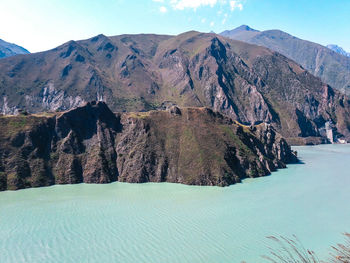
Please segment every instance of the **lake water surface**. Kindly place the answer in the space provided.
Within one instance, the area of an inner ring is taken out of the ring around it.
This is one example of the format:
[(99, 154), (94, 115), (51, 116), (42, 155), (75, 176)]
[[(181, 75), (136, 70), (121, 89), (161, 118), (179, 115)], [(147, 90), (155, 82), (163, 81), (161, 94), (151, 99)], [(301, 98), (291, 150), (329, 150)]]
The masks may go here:
[(105, 185), (76, 185), (56, 186), (34, 189), (0, 192), (0, 262), (51, 263), (113, 262), (128, 263), (208, 263), (239, 262), (243, 260), (254, 263), (265, 262), (260, 256), (268, 253), (267, 246), (272, 245), (265, 237), (271, 235), (298, 236), (305, 246), (317, 252), (321, 258), (326, 258), (330, 251), (330, 246), (343, 241), (342, 233), (350, 230), (350, 145), (324, 145), (312, 147), (295, 147), (303, 164), (289, 165), (287, 169), (280, 170), (267, 177), (247, 180), (243, 183), (224, 188), (189, 186), (165, 183), (159, 184), (134, 184), (116, 183)]

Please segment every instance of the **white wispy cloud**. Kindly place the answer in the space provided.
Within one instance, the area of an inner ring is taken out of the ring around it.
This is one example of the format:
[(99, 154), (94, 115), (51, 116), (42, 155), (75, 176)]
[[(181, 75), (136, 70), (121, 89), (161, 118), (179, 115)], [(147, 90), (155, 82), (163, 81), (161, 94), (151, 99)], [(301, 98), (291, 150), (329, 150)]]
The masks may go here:
[(243, 9), (243, 3), (239, 0), (232, 0), (230, 1), (230, 5), (231, 11), (233, 11), (237, 9), (239, 9), (241, 12)]
[(227, 12), (226, 14), (225, 12), (224, 17), (222, 21), (223, 26), (226, 22), (228, 17), (228, 16)]
[(217, 4), (218, 0), (170, 0), (170, 5), (176, 10), (183, 10), (187, 8), (196, 9), (202, 6), (208, 6), (213, 7)]
[(169, 8), (173, 9), (174, 10), (178, 10), (193, 9), (195, 12), (198, 8), (203, 7), (210, 7), (212, 8), (218, 5), (220, 9), (221, 10), (217, 11), (217, 15), (222, 15), (223, 11), (224, 10), (228, 8), (232, 11), (239, 10), (243, 10), (243, 5), (246, 0), (151, 0), (154, 2), (162, 4), (163, 5), (159, 8), (162, 13), (167, 12)]
[(210, 24), (210, 25), (212, 28), (215, 24), (216, 23), (212, 21)]
[(167, 8), (165, 6), (161, 6), (159, 9), (160, 12), (162, 13), (166, 13), (167, 12)]

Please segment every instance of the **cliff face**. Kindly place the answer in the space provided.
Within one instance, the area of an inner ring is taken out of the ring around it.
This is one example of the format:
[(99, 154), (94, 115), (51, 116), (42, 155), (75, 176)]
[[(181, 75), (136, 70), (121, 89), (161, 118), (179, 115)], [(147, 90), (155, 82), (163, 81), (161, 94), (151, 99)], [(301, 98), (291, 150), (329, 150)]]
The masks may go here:
[(0, 101), (0, 112), (7, 114), (14, 113), (20, 108), (24, 108), (30, 112), (65, 110), (79, 106), (86, 101), (103, 100), (115, 111), (121, 112), (158, 110), (170, 105), (177, 105), (181, 107), (207, 107), (220, 112), (246, 125), (252, 125), (264, 122), (272, 124), (274, 128), (286, 138), (309, 137), (322, 139), (321, 131), (327, 121), (331, 120), (335, 124), (337, 136), (350, 140), (350, 105), (349, 98), (332, 89), (291, 60), (266, 48), (228, 39), (214, 34), (207, 34), (196, 32), (188, 32), (177, 36), (145, 35), (125, 35), (110, 37), (100, 35), (90, 39), (79, 41), (71, 41), (50, 51), (4, 59), (0, 60), (0, 93), (4, 95)]
[(230, 119), (207, 108), (182, 108), (173, 107), (168, 111), (156, 111), (141, 113), (113, 114), (103, 102), (89, 104), (67, 112), (53, 114), (8, 116), (0, 116), (0, 190), (11, 190), (56, 184), (91, 183), (106, 183), (117, 181), (141, 183), (146, 182), (172, 182), (188, 184), (224, 186), (240, 182), (242, 178), (263, 176), (296, 160), (287, 143), (270, 125), (263, 124), (251, 127), (243, 126), (235, 123)]
[(117, 177), (116, 158), (114, 143), (115, 136), (121, 127), (117, 117), (111, 112), (104, 103), (90, 104), (71, 111), (49, 116), (0, 116), (1, 128), (0, 138), (1, 142), (0, 151), (0, 171), (1, 177), (0, 189), (17, 189), (31, 187), (45, 186), (55, 184), (82, 183), (105, 183), (116, 181)]

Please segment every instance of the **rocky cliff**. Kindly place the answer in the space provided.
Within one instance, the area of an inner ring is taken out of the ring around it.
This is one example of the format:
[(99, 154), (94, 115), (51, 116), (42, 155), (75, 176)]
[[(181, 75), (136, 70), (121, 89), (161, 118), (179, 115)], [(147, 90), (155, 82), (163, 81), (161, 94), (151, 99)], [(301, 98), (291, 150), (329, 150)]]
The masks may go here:
[(113, 114), (103, 101), (96, 103), (88, 103), (84, 106), (65, 112), (44, 114), (9, 116), (0, 116), (0, 190), (11, 190), (57, 184), (92, 183), (106, 183), (117, 181), (140, 183), (147, 182), (169, 182), (189, 184), (225, 186), (236, 183), (247, 177), (255, 177), (267, 175), (278, 168), (284, 168), (286, 163), (297, 161), (295, 156), (286, 142), (270, 125), (264, 124), (249, 127), (238, 124), (226, 117), (207, 108), (179, 108), (172, 106), (169, 110), (138, 113)]
[(264, 122), (269, 123), (286, 138), (301, 141), (297, 138), (317, 138), (320, 142), (325, 137), (322, 131), (327, 121), (334, 123), (334, 133), (337, 137), (350, 140), (350, 105), (349, 98), (328, 86), (293, 61), (269, 49), (229, 39), (213, 34), (206, 34), (192, 31), (176, 36), (148, 35), (125, 35), (109, 37), (101, 35), (83, 41), (71, 41), (49, 51), (23, 56), (17, 56), (0, 60), (0, 111), (8, 115), (24, 108), (30, 112), (65, 110), (76, 107), (87, 101), (97, 100), (106, 101), (113, 111), (121, 112), (159, 110), (175, 104), (181, 107), (207, 107), (220, 112), (241, 123), (252, 125)]

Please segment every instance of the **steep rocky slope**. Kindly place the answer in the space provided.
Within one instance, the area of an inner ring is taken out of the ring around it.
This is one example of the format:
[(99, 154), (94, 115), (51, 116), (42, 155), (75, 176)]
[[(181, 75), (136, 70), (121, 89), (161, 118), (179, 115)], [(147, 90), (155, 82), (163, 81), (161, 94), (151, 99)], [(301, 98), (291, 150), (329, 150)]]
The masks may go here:
[(1, 39), (0, 40), (0, 59), (3, 58), (13, 56), (19, 54), (29, 54), (30, 52), (22, 47), (15, 44), (9, 43)]
[(350, 96), (350, 57), (342, 55), (324, 46), (308, 41), (300, 39), (282, 31), (278, 30), (257, 31), (246, 26), (241, 26), (241, 27), (228, 31), (221, 32), (221, 35), (234, 39), (266, 47), (270, 49), (278, 52), (297, 62), (314, 75), (320, 77), (324, 82)]
[(106, 101), (113, 111), (145, 111), (164, 108), (170, 105), (177, 105), (181, 107), (208, 107), (220, 112), (246, 125), (263, 123), (270, 123), (284, 136), (289, 138), (304, 137), (317, 137), (321, 142), (322, 130), (327, 120), (331, 120), (335, 125), (335, 134), (350, 140), (350, 106), (348, 98), (323, 83), (294, 62), (277, 53), (265, 48), (229, 39), (213, 34), (205, 34), (192, 31), (176, 36), (146, 35), (124, 35), (112, 37), (101, 35), (82, 41), (71, 41), (55, 49), (40, 53), (3, 59), (0, 63), (0, 92), (3, 96), (0, 102), (0, 110), (4, 113), (15, 113), (20, 107), (32, 112), (64, 110), (78, 106), (86, 101), (97, 100)]
[(89, 103), (84, 106), (63, 113), (9, 116), (0, 116), (0, 190), (46, 186), (54, 184), (95, 183), (106, 183), (117, 181), (140, 183), (145, 182), (172, 182), (188, 184), (224, 186), (240, 182), (242, 178), (264, 176), (277, 169), (285, 167), (286, 163), (297, 160), (287, 143), (270, 125), (262, 124), (252, 127), (238, 125), (228, 118), (207, 108), (178, 108), (173, 106), (167, 111), (155, 111), (140, 113), (113, 114), (104, 102), (98, 103)]

